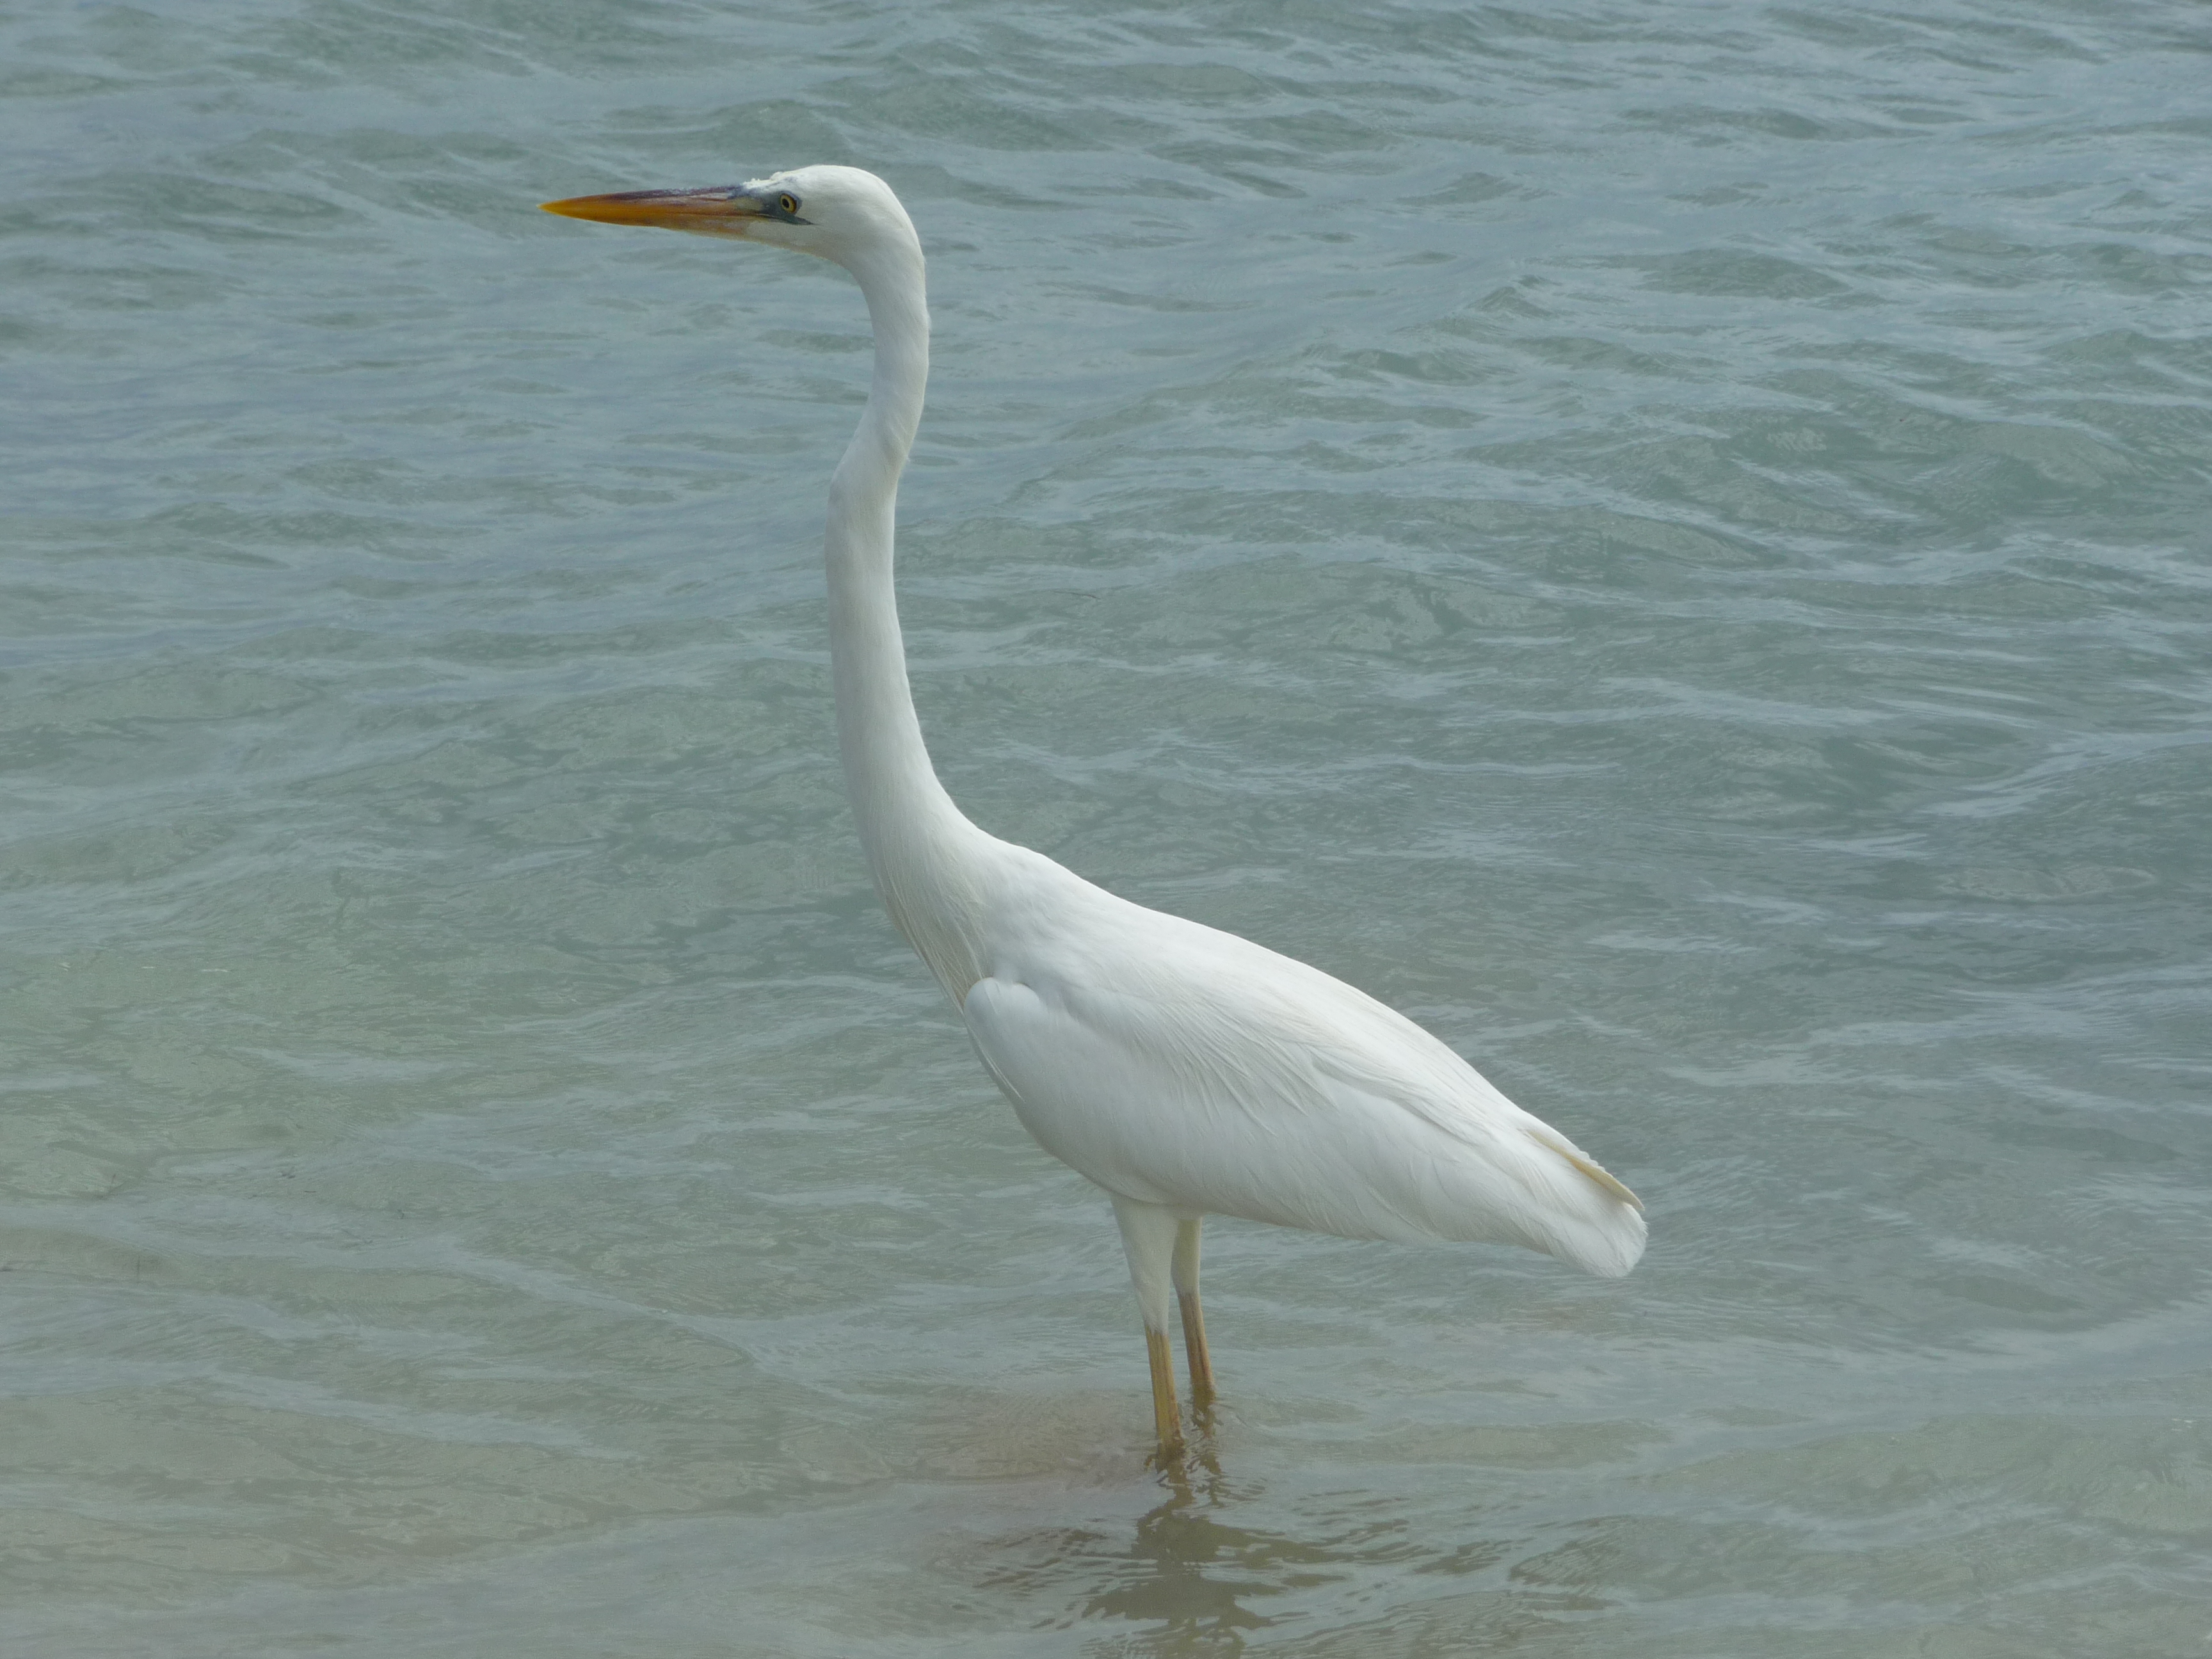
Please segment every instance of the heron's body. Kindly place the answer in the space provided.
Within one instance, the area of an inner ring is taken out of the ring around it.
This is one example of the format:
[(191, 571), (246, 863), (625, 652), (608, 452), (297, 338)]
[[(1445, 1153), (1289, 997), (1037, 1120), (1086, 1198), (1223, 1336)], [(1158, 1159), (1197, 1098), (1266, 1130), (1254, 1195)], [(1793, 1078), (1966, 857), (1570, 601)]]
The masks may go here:
[(1624, 1273), (1636, 1259), (1640, 1230), (1620, 1225), (1620, 1190), (1585, 1173), (1595, 1166), (1561, 1136), (1510, 1102), (1442, 1042), (1389, 1007), (1321, 971), (1233, 935), (1128, 902), (1084, 882), (1038, 855), (1011, 848), (995, 881), (988, 972), (966, 990), (962, 1011), (984, 1062), (1039, 1144), (1114, 1194), (1189, 1217), (1214, 1213), (1364, 1239), (1509, 1243), (1547, 1251), (1603, 1274)]
[(1139, 906), (1099, 889), (1035, 852), (991, 837), (962, 816), (934, 775), (910, 700), (891, 581), (896, 486), (918, 425), (927, 375), (928, 330), (921, 248), (904, 211), (882, 181), (854, 169), (817, 166), (722, 191), (637, 193), (548, 204), (573, 216), (743, 236), (827, 257), (854, 272), (867, 300), (878, 345), (873, 386), (858, 431), (830, 482), (826, 556), (840, 742), (862, 842), (886, 908), (958, 1008), (985, 1065), (1038, 1143), (1105, 1189), (1115, 1202), (1146, 1329), (1163, 1448), (1180, 1437), (1165, 1345), (1170, 1289), (1179, 1293), (1197, 1404), (1212, 1392), (1197, 1297), (1197, 1221), (1224, 1214), (1357, 1238), (1519, 1243), (1608, 1277), (1627, 1273), (1642, 1252), (1645, 1227), (1635, 1197), (1560, 1133), (1513, 1104), (1443, 1043), (1384, 1005), (1319, 970), (1231, 934)]

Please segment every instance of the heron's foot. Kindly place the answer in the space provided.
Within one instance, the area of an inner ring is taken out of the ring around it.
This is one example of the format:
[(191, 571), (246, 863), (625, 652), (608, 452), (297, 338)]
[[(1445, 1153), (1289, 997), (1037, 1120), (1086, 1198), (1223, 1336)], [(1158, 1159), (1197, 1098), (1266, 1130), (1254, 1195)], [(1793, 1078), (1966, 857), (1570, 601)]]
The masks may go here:
[(1202, 1478), (1208, 1483), (1218, 1483), (1223, 1474), (1209, 1413), (1202, 1416), (1194, 1413), (1189, 1432), (1179, 1433), (1174, 1443), (1161, 1442), (1146, 1459), (1146, 1467), (1167, 1480), (1187, 1496)]

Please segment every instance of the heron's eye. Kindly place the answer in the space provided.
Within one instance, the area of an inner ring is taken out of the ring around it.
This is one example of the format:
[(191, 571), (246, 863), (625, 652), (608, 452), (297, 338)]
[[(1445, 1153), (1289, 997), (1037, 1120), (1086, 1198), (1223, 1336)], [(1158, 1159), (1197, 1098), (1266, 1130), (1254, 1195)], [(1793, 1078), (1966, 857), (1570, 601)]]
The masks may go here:
[(783, 193), (778, 198), (778, 205), (784, 213), (795, 215), (799, 206), (799, 199), (790, 193)]

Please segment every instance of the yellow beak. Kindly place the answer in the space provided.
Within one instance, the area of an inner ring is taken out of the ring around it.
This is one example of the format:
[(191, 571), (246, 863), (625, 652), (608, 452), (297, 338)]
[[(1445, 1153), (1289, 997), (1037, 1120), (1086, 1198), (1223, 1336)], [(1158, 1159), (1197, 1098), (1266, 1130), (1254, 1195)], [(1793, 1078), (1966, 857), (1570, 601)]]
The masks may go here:
[(769, 204), (753, 198), (741, 186), (723, 186), (686, 191), (640, 191), (568, 198), (541, 204), (542, 210), (572, 218), (613, 224), (648, 226), (708, 234), (742, 235), (751, 223), (773, 216)]

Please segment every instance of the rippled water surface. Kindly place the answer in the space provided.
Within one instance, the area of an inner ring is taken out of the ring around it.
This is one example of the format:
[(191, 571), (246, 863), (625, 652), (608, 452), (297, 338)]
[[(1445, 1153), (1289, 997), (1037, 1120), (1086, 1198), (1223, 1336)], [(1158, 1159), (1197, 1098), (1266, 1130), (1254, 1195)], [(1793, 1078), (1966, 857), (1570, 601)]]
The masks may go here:
[[(0, 21), (5, 593), (0, 1196), (0, 1645), (40, 1656), (1642, 1655), (1756, 1659), (2203, 1655), (2212, 1635), (2211, 1133), (2212, 29), (2198, 5), (1971, 0), (1922, 4), (709, 3), (153, 0), (13, 7)], [(1024, 1138), (868, 890), (835, 762), (817, 557), (823, 485), (866, 384), (866, 319), (840, 273), (767, 252), (548, 218), (542, 198), (731, 179), (823, 159), (876, 167), (905, 196), (933, 255), (938, 374), (902, 508), (902, 585), (920, 705), (945, 775), (978, 820), (1115, 888), (1313, 960), (1415, 1014), (1645, 1195), (1653, 1248), (1618, 1284), (1500, 1249), (1419, 1250), (1215, 1223), (1208, 1307), (1227, 1407), (1187, 1486), (1147, 1471), (1143, 1350), (1107, 1205)]]

